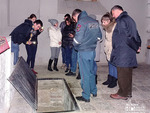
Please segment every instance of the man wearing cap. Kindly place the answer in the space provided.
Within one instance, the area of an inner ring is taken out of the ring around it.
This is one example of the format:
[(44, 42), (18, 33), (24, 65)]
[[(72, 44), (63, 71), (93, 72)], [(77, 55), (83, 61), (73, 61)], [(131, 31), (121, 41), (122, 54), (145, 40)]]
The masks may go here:
[(92, 18), (87, 15), (86, 11), (82, 11), (79, 9), (75, 9), (72, 14), (73, 19), (77, 22), (76, 29), (76, 33), (74, 39), (73, 44), (75, 48), (78, 52), (78, 59), (79, 67), (81, 78), (81, 86), (83, 90), (82, 92), (82, 96), (76, 97), (77, 100), (86, 102), (90, 102), (90, 94), (92, 94), (94, 98), (95, 97), (97, 96), (97, 89), (95, 81), (94, 63), (96, 62), (94, 60), (95, 56), (95, 50), (97, 42), (97, 37), (102, 38), (101, 30), (100, 29), (99, 24), (96, 20)]

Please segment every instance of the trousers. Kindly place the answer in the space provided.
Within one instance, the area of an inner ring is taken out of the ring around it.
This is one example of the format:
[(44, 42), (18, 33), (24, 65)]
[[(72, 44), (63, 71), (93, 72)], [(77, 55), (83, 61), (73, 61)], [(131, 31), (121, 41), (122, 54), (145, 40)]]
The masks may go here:
[(72, 50), (72, 54), (71, 57), (72, 55), (71, 59), (72, 61), (71, 72), (75, 72), (74, 73), (76, 72), (77, 64), (77, 52), (74, 48), (73, 46)]
[(117, 67), (118, 79), (118, 83), (119, 89), (117, 93), (119, 95), (125, 97), (132, 96), (132, 72), (133, 68), (128, 67), (130, 68), (126, 67), (128, 68), (124, 67)]
[(27, 61), (28, 65), (32, 68), (34, 68), (35, 60), (36, 53), (37, 49), (37, 44), (32, 44), (30, 45), (26, 45), (27, 57)]
[(13, 64), (15, 65), (17, 63), (19, 55), (19, 46), (16, 42), (16, 45), (12, 40), (11, 43), (11, 52), (15, 53), (14, 54), (14, 60)]
[(94, 62), (95, 55), (95, 51), (79, 51), (78, 53), (78, 57), (79, 69), (81, 77), (81, 87), (83, 91), (82, 92), (82, 97), (86, 99), (90, 99), (90, 94), (95, 94), (93, 95), (97, 94), (97, 89), (95, 79), (95, 69), (94, 71), (95, 65), (94, 67), (95, 63), (94, 64), (95, 60)]
[(53, 60), (54, 60), (54, 59), (59, 57), (60, 49), (60, 47), (50, 47), (51, 52), (51, 56), (50, 59)]

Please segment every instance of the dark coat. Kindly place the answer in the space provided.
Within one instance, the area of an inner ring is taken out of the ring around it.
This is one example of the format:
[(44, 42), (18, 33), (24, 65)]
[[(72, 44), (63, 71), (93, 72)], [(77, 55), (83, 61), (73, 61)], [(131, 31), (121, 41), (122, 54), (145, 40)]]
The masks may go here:
[(73, 39), (74, 38), (70, 37), (69, 36), (70, 33), (74, 35), (75, 33), (75, 32), (74, 28), (75, 30), (74, 25), (72, 22), (71, 25), (67, 26), (69, 25), (66, 25), (62, 33), (62, 47), (70, 46), (68, 47), (72, 48), (73, 46)]
[(100, 29), (98, 21), (92, 18), (87, 15), (86, 11), (82, 11), (79, 15), (78, 17), (78, 21), (76, 27), (76, 31), (75, 31), (76, 33), (74, 39), (73, 44), (76, 50), (81, 51), (95, 51), (96, 46), (97, 44), (97, 40), (98, 38), (102, 38), (102, 34)]
[(23, 23), (18, 26), (11, 32), (10, 37), (11, 35), (11, 40), (15, 43), (19, 44), (24, 43), (24, 45), (27, 41), (29, 37), (31, 29), (32, 29), (32, 25), (33, 25), (31, 20), (26, 19), (24, 22), (25, 23)]
[(129, 16), (128, 16), (127, 12), (124, 11), (124, 12), (120, 14), (120, 15), (116, 20), (117, 25), (116, 26), (113, 33), (112, 40), (112, 45), (113, 47), (111, 55), (111, 60), (109, 61), (113, 62), (111, 63), (118, 67), (137, 67), (136, 53), (139, 48), (140, 46), (141, 48), (141, 41), (140, 37), (136, 28), (136, 25), (133, 19)]

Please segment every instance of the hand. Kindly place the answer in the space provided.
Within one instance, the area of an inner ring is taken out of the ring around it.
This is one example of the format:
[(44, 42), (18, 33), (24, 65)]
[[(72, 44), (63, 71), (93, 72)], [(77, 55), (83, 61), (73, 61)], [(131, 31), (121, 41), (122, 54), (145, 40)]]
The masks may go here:
[(43, 29), (38, 30), (41, 32), (42, 32), (45, 30)]
[(139, 49), (137, 51), (139, 54), (141, 50), (141, 47), (139, 47)]
[(30, 45), (33, 43), (30, 41), (28, 41), (27, 44)]
[(42, 27), (38, 30), (41, 32), (45, 31), (44, 30), (44, 28)]
[(69, 37), (73, 38), (75, 36), (73, 34), (69, 33)]
[(59, 42), (59, 45), (61, 45), (61, 42)]

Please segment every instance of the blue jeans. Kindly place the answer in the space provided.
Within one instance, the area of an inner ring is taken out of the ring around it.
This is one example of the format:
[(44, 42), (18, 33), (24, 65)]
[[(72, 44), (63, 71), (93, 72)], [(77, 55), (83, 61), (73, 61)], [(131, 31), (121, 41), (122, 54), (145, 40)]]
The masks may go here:
[(72, 58), (71, 60), (72, 54), (72, 48), (71, 48), (68, 46), (66, 46), (65, 48), (66, 60), (66, 64), (68, 69), (70, 64), (70, 68), (72, 65)]
[(14, 54), (14, 65), (17, 63), (19, 55), (19, 46), (16, 42), (16, 44), (12, 42), (14, 41), (11, 41), (11, 52), (15, 53)]
[(28, 65), (32, 68), (34, 68), (35, 58), (37, 49), (37, 45), (32, 44), (30, 45), (26, 45), (27, 57), (27, 61)]
[(76, 72), (77, 64), (77, 50), (76, 52), (73, 46), (72, 51), (72, 61), (71, 72), (75, 72), (74, 73)]
[(65, 48), (63, 47), (61, 47), (62, 55), (62, 63), (65, 64), (66, 64), (66, 59)]
[(83, 98), (88, 99), (90, 99), (90, 94), (97, 94), (97, 89), (95, 79), (95, 72), (94, 68), (95, 68), (94, 64), (95, 60), (94, 62), (95, 55), (95, 51), (86, 51), (80, 52), (79, 50), (78, 55), (78, 59), (79, 67), (81, 78), (81, 86), (83, 90), (82, 93)]
[(109, 62), (108, 61), (109, 71), (109, 75), (113, 76), (113, 77), (117, 78), (117, 68)]

